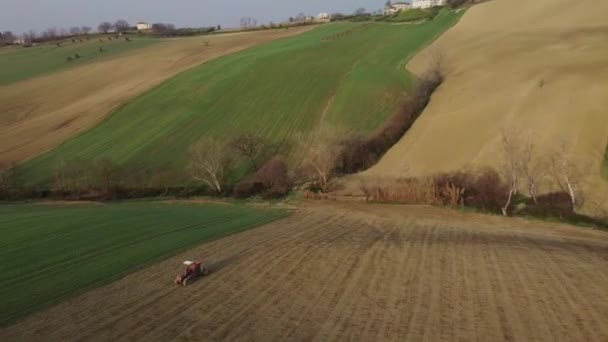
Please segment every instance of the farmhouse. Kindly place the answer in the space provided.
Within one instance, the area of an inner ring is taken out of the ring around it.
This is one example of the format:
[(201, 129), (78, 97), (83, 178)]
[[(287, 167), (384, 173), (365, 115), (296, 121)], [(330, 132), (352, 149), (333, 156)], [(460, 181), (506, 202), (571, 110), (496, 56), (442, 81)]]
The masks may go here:
[(323, 13), (319, 13), (317, 17), (320, 20), (326, 20), (330, 19), (330, 15), (328, 13), (322, 12)]
[(448, 0), (412, 0), (412, 4), (411, 7), (417, 9), (422, 9), (429, 8), (437, 6), (442, 6), (446, 5), (447, 1)]
[(385, 7), (384, 14), (387, 15), (398, 13), (398, 12), (407, 10), (411, 8), (411, 4), (404, 2), (399, 2), (392, 4), (389, 6)]
[(136, 24), (137, 30), (143, 31), (144, 30), (150, 30), (152, 25), (146, 22), (139, 22)]

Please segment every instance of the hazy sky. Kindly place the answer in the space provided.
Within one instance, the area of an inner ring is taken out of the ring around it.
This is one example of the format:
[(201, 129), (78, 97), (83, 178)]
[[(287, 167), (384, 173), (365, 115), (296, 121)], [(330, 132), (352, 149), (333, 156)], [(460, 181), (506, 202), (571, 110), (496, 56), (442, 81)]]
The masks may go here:
[(336, 12), (351, 13), (360, 6), (372, 11), (382, 8), (385, 0), (0, 0), (0, 31), (11, 30), (15, 33), (22, 33), (31, 29), (40, 32), (50, 27), (64, 28), (86, 25), (95, 28), (102, 21), (114, 22), (118, 19), (125, 19), (132, 24), (138, 21), (174, 23), (177, 27), (188, 26), (211, 26), (219, 24), (225, 26), (238, 26), (240, 18), (247, 15), (256, 18), (261, 24), (272, 20), (278, 22), (302, 12), (309, 15), (315, 15), (321, 12)]

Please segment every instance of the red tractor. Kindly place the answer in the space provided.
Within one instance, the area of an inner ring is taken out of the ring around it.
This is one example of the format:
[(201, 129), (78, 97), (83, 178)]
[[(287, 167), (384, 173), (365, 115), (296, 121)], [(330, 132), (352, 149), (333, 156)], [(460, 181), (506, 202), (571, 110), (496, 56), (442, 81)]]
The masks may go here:
[(206, 268), (201, 266), (201, 262), (185, 261), (183, 263), (186, 267), (184, 271), (176, 277), (174, 281), (176, 285), (181, 285), (185, 286), (194, 279), (208, 274), (209, 270)]

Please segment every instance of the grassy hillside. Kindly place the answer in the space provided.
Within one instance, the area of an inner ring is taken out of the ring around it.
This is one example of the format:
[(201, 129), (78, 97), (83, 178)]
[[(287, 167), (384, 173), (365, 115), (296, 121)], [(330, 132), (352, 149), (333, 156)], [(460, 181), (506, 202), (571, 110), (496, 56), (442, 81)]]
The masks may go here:
[(53, 167), (63, 160), (93, 160), (102, 156), (109, 157), (120, 164), (134, 164), (175, 170), (177, 179), (187, 164), (187, 151), (190, 145), (202, 136), (209, 135), (222, 139), (228, 139), (244, 131), (256, 132), (270, 141), (280, 143), (300, 132), (307, 133), (318, 129), (320, 124), (342, 126), (363, 133), (371, 132), (396, 110), (412, 81), (412, 76), (405, 71), (405, 64), (415, 53), (457, 22), (461, 14), (445, 11), (433, 21), (418, 25), (393, 25), (381, 23), (342, 23), (327, 25), (295, 37), (284, 39), (215, 60), (175, 77), (155, 89), (125, 105), (96, 127), (50, 152), (24, 165), (24, 172), (28, 179), (35, 182), (49, 181)]
[[(37, 205), (10, 205), (0, 206), (0, 230), (2, 237), (0, 248), (0, 292), (3, 303), (0, 309), (0, 325), (37, 309), (58, 301), (92, 286), (109, 281), (188, 246), (244, 230), (284, 216), (285, 212), (256, 210), (251, 208), (225, 205), (206, 205), (146, 203), (121, 204), (62, 207)], [(171, 286), (172, 274), (167, 274), (167, 286)]]
[[(63, 43), (61, 47), (51, 44), (41, 45), (29, 48), (14, 47), (12, 48), (6, 48), (0, 56), (0, 86), (29, 78), (75, 66), (93, 62), (148, 45), (158, 41), (158, 39), (148, 38), (131, 38), (132, 41), (128, 42), (123, 39), (109, 41), (105, 36), (103, 44), (98, 40), (101, 38), (93, 38), (74, 43), (70, 40)], [(66, 61), (68, 56), (74, 57), (77, 53), (81, 57), (70, 62)], [(99, 48), (103, 46), (104, 52), (100, 53)]]

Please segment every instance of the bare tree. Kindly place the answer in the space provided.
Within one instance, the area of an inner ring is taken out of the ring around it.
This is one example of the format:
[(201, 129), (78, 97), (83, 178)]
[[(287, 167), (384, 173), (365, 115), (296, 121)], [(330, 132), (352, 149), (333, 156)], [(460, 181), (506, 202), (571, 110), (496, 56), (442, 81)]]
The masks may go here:
[(10, 31), (6, 31), (1, 33), (0, 34), (0, 44), (4, 44), (6, 45), (13, 44), (15, 38), (14, 34)]
[(49, 28), (45, 31), (42, 34), (42, 38), (46, 40), (50, 40), (55, 39), (58, 37), (58, 32), (57, 28), (56, 28), (52, 27), (54, 28)]
[(107, 33), (111, 30), (112, 26), (113, 25), (109, 22), (103, 22), (98, 25), (98, 31), (103, 33)]
[(162, 35), (168, 35), (172, 34), (175, 30), (175, 26), (173, 24), (155, 23), (152, 26), (152, 30), (156, 33)]
[(509, 185), (509, 190), (506, 203), (502, 208), (502, 213), (504, 216), (508, 216), (508, 210), (512, 200), (513, 196), (517, 193), (517, 189), (519, 180), (520, 161), (520, 153), (517, 147), (516, 138), (504, 132), (503, 132), (501, 140), (502, 144), (504, 161), (503, 162), (502, 171)]
[(112, 194), (115, 185), (117, 181), (118, 169), (117, 165), (109, 158), (101, 158), (95, 162), (94, 169), (95, 175), (94, 173), (95, 180), (99, 185), (102, 191), (108, 196)]
[(342, 13), (334, 13), (330, 15), (332, 16), (331, 17), (332, 21), (344, 20), (346, 16)]
[(361, 7), (361, 8), (356, 9), (354, 13), (354, 15), (359, 16), (365, 15), (367, 13), (366, 9)]
[(541, 172), (542, 166), (542, 159), (535, 155), (535, 146), (531, 137), (528, 137), (520, 151), (518, 166), (520, 174), (525, 180), (529, 193), (535, 204), (538, 204), (538, 200), (539, 184), (543, 177), (543, 173)]
[(298, 137), (296, 143), (298, 147), (296, 153), (301, 159), (301, 163), (306, 174), (314, 180), (325, 193), (328, 189), (330, 183), (335, 173), (338, 160), (341, 150), (341, 146), (337, 140), (337, 134), (326, 129), (317, 134), (313, 137)]
[(26, 33), (23, 34), (23, 41), (24, 39), (25, 43), (29, 43), (31, 44), (38, 36), (36, 32), (37, 31), (31, 30)]
[(76, 35), (80, 35), (81, 33), (82, 32), (80, 27), (74, 26), (76, 27), (70, 27), (69, 31), (71, 35), (76, 36)]
[(300, 13), (295, 17), (295, 21), (305, 21), (306, 19), (306, 15), (304, 13)]
[(54, 190), (67, 195), (74, 194), (83, 190), (87, 182), (85, 171), (86, 167), (81, 163), (77, 161), (61, 161), (54, 167)]
[(80, 29), (83, 34), (88, 35), (92, 30), (92, 28), (88, 26), (82, 26)]
[(550, 157), (549, 173), (560, 190), (569, 195), (572, 208), (574, 211), (581, 203), (581, 197), (579, 192), (580, 182), (584, 177), (584, 168), (576, 164), (573, 159), (573, 153), (571, 145), (567, 143), (562, 143), (558, 150)]
[(261, 151), (265, 145), (264, 140), (258, 136), (250, 132), (248, 132), (241, 135), (235, 139), (231, 142), (231, 146), (235, 151), (239, 155), (249, 161), (254, 169), (258, 169), (258, 159)]
[(11, 184), (15, 175), (15, 164), (9, 163), (0, 163), (0, 194), (3, 193), (7, 193), (9, 190)]
[(257, 26), (257, 22), (258, 23), (256, 19), (249, 17), (243, 17), (240, 21), (240, 27), (245, 29), (249, 28), (253, 28)]
[(223, 190), (223, 185), (227, 171), (231, 161), (229, 157), (229, 152), (227, 146), (215, 139), (210, 137), (205, 137), (191, 146), (190, 151), (191, 162), (189, 167), (191, 175), (194, 180), (201, 181), (205, 183), (213, 189), (216, 193), (221, 194)]
[(114, 24), (113, 27), (116, 32), (122, 32), (128, 30), (130, 26), (129, 27), (129, 23), (125, 20), (123, 19), (119, 19), (121, 20), (117, 20)]

